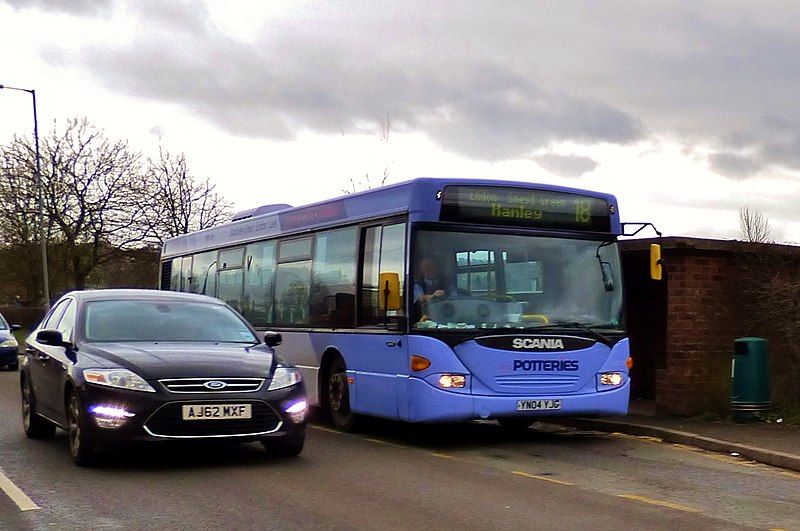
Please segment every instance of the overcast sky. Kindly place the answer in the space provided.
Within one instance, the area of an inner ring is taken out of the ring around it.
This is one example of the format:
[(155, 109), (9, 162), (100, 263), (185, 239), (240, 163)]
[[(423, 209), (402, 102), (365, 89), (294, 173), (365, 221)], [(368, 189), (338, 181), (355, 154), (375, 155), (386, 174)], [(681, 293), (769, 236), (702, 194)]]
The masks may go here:
[[(664, 2), (481, 1), (325, 2), (137, 0), (0, 0), (0, 84), (37, 89), (41, 130), (80, 115), (149, 155), (157, 151), (159, 141), (172, 152), (185, 152), (193, 173), (211, 178), (239, 210), (267, 203), (303, 204), (336, 195), (368, 174), (375, 184), (387, 170), (390, 183), (418, 176), (486, 177), (563, 184), (617, 194), (623, 221), (653, 221), (667, 235), (737, 238), (739, 209), (745, 205), (768, 216), (778, 240), (800, 242), (800, 6), (799, 2)], [(21, 93), (0, 90), (0, 143), (31, 130), (30, 98)]]

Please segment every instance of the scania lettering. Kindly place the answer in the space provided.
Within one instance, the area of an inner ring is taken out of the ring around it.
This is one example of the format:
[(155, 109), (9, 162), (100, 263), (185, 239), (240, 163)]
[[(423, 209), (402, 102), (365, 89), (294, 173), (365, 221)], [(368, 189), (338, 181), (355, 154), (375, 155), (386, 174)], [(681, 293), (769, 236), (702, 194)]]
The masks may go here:
[(512, 343), (514, 349), (537, 349), (541, 348), (552, 349), (564, 349), (564, 344), (562, 339), (527, 339), (515, 338)]
[[(261, 333), (280, 332), (283, 340), (276, 352), (299, 369), (307, 385), (309, 403), (321, 406), (339, 429), (352, 430), (362, 415), (416, 422), (447, 422), (489, 418), (517, 428), (545, 415), (622, 415), (628, 411), (630, 351), (624, 328), (621, 268), (617, 241), (624, 231), (615, 197), (605, 193), (529, 183), (486, 180), (424, 178), (294, 208), (271, 204), (236, 215), (231, 223), (168, 239), (162, 248), (161, 288), (214, 295), (242, 313)], [(651, 268), (661, 263), (651, 255)]]

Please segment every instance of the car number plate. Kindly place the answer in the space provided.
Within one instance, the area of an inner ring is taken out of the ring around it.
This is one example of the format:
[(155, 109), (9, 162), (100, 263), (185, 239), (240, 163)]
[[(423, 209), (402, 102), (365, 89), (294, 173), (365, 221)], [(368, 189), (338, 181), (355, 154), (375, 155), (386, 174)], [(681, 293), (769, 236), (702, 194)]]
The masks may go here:
[(238, 419), (248, 419), (252, 418), (252, 408), (251, 404), (196, 404), (192, 405), (182, 405), (182, 420), (215, 420)]
[(563, 402), (559, 399), (544, 399), (542, 400), (517, 400), (517, 411), (554, 410), (560, 410)]

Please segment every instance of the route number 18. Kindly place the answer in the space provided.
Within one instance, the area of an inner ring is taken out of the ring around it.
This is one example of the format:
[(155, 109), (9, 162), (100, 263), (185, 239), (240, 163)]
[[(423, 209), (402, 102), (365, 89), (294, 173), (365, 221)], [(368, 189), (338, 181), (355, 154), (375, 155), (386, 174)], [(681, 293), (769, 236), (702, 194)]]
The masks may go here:
[(581, 223), (590, 223), (591, 219), (591, 204), (590, 200), (586, 199), (577, 199), (575, 205), (575, 221)]

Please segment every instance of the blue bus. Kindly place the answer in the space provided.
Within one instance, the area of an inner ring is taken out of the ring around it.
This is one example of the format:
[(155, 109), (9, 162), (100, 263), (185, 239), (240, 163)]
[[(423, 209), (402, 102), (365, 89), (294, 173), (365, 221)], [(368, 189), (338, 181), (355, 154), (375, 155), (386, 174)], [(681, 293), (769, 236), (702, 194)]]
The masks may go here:
[(242, 213), (229, 223), (167, 240), (163, 246), (160, 288), (216, 296), (237, 310), (258, 329), (281, 333), (282, 342), (276, 351), (303, 372), (311, 404), (320, 405), (337, 429), (352, 430), (360, 414), (411, 422), (450, 422), (493, 418), (512, 430), (529, 426), (537, 417), (559, 415), (624, 415), (628, 410), (631, 358), (624, 327), (621, 267), (617, 240), (624, 230), (613, 195), (555, 186), (493, 180), (422, 178), (305, 206), (269, 205)]

